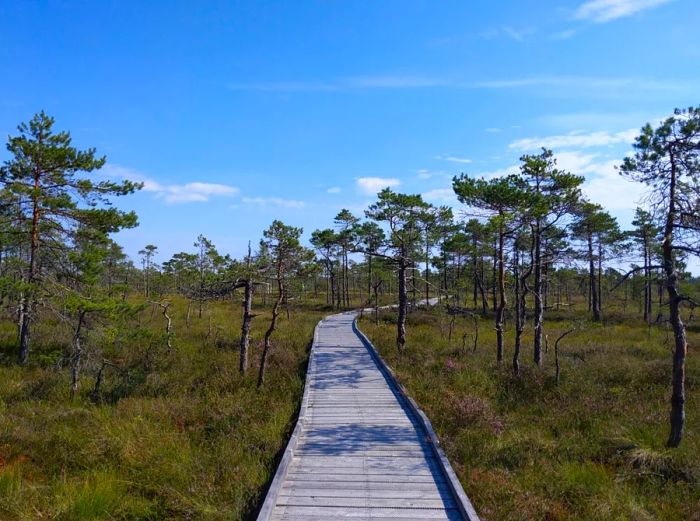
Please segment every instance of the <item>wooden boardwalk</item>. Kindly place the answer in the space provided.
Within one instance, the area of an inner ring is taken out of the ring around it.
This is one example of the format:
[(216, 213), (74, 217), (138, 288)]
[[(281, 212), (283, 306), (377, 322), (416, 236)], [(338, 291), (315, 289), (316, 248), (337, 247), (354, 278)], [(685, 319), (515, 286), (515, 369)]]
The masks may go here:
[(262, 521), (303, 520), (315, 521), (348, 518), (357, 520), (389, 518), (397, 521), (478, 519), (439, 446), (429, 422), (396, 382), (367, 340), (355, 330), (352, 312), (327, 317), (316, 328), (303, 400), (298, 422), (278, 469), (258, 519)]

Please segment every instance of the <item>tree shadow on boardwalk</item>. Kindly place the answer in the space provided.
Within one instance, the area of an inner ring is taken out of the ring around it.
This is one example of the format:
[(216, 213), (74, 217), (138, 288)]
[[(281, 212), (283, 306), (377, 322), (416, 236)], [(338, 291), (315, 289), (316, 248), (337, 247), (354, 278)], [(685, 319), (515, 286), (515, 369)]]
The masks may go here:
[[(448, 508), (454, 499), (426, 438), (413, 423), (404, 425), (368, 425), (356, 423), (328, 426), (308, 427), (295, 453), (303, 462), (305, 456), (339, 458), (335, 460), (318, 462), (319, 466), (330, 473), (337, 472), (337, 467), (352, 466), (347, 461), (343, 462), (342, 458), (363, 457), (357, 472), (387, 476), (391, 482), (434, 484), (439, 497)], [(367, 451), (396, 451), (395, 455), (367, 455)]]

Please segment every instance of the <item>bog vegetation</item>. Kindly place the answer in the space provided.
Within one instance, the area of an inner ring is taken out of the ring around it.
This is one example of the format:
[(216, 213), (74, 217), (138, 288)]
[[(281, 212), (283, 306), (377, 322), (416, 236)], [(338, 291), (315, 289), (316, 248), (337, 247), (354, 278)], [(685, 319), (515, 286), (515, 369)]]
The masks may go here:
[[(118, 210), (117, 201), (142, 188), (137, 182), (109, 179), (98, 172), (106, 161), (94, 149), (78, 150), (47, 114), (39, 113), (7, 141), (7, 158), (0, 171), (0, 517), (11, 519), (227, 519), (253, 517), (294, 421), (303, 386), (308, 347), (318, 318), (334, 310), (373, 306), (363, 323), (435, 421), (467, 490), (486, 519), (651, 518), (688, 519), (698, 508), (698, 363), (687, 354), (698, 338), (694, 316), (700, 285), (685, 269), (692, 257), (700, 257), (700, 109), (677, 110), (656, 128), (645, 125), (619, 173), (649, 189), (630, 229), (622, 230), (613, 215), (582, 195), (583, 177), (560, 169), (551, 150), (522, 157), (519, 171), (487, 180), (463, 173), (452, 180), (460, 207), (435, 207), (418, 196), (383, 189), (361, 217), (343, 209), (327, 227), (311, 232), (309, 246), (302, 245), (303, 230), (275, 220), (240, 260), (221, 253), (204, 234), (190, 248), (160, 263), (157, 244), (148, 244), (131, 260), (114, 239), (115, 232), (138, 225), (136, 214)], [(419, 312), (416, 304), (439, 298), (439, 306)], [(383, 304), (397, 304), (396, 312), (379, 311)]]

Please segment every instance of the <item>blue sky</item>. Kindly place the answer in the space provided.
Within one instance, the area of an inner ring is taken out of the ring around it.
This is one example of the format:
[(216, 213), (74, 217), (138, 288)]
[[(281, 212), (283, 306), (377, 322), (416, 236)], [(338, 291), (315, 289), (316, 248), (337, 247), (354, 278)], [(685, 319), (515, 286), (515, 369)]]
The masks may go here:
[(3, 2), (0, 7), (0, 135), (14, 134), (16, 125), (42, 108), (56, 117), (58, 127), (70, 130), (78, 146), (94, 146), (109, 159), (103, 175), (144, 180), (146, 189), (120, 203), (139, 212), (141, 225), (118, 237), (132, 256), (148, 242), (159, 245), (163, 261), (176, 251), (191, 249), (197, 234), (204, 233), (224, 251), (241, 256), (249, 239), (255, 244), (274, 217), (304, 228), (308, 235), (315, 228), (330, 226), (337, 211), (345, 206), (359, 214), (377, 190), (388, 184), (403, 192), (420, 193), (433, 203), (451, 204), (450, 177), (460, 173), (492, 175), (518, 165), (519, 156), (549, 145), (558, 154), (562, 166), (587, 177), (585, 192), (627, 223), (641, 191), (613, 171), (640, 126), (669, 114), (675, 106), (697, 105), (700, 82), (699, 2), (695, 0), (589, 0), (469, 2), (463, 1), (299, 1), (145, 2)]

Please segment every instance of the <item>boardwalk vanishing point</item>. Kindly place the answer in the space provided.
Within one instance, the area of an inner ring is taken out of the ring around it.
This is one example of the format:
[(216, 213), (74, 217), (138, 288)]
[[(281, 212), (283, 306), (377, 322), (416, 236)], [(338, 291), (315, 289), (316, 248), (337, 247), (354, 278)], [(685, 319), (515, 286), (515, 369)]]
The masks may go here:
[(355, 326), (355, 313), (344, 313), (328, 317), (319, 323), (314, 334), (303, 399), (297, 424), (280, 463), (257, 521), (316, 521), (349, 518), (354, 520), (391, 519), (395, 521), (446, 520), (478, 521), (478, 517), (439, 445), (429, 421), (397, 382), (372, 345)]

